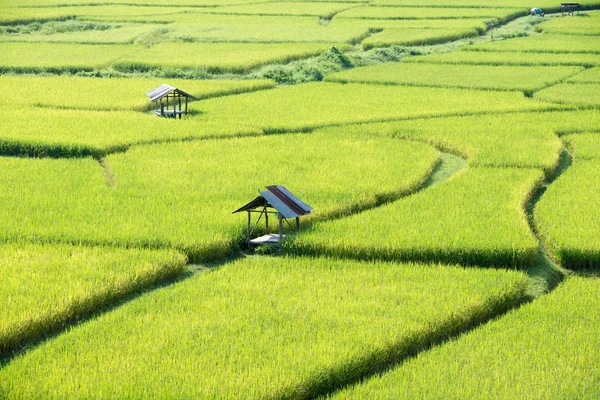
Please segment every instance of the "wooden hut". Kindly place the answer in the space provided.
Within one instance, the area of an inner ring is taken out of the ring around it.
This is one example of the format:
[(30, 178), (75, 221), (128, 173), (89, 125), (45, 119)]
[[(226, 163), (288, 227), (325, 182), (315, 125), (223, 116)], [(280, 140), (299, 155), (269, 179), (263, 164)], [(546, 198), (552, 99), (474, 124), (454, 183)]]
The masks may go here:
[[(303, 216), (311, 213), (312, 207), (302, 201), (283, 186), (266, 186), (266, 191), (259, 191), (259, 196), (234, 212), (235, 213), (246, 211), (248, 216), (247, 221), (247, 235), (246, 242), (251, 245), (276, 245), (281, 243), (285, 236), (283, 233), (283, 222), (286, 221), (291, 228), (294, 229), (288, 220), (295, 219), (295, 229), (298, 230), (300, 226), (299, 218)], [(266, 234), (262, 236), (252, 239), (252, 234), (263, 217), (265, 221)], [(278, 220), (278, 234), (269, 234), (269, 214), (274, 214)], [(252, 213), (258, 214), (258, 219), (252, 228)]]
[(177, 88), (166, 84), (161, 85), (152, 91), (145, 93), (155, 105), (155, 112), (157, 116), (164, 117), (181, 118), (182, 114), (187, 114), (188, 110), (188, 100), (196, 100), (195, 97)]

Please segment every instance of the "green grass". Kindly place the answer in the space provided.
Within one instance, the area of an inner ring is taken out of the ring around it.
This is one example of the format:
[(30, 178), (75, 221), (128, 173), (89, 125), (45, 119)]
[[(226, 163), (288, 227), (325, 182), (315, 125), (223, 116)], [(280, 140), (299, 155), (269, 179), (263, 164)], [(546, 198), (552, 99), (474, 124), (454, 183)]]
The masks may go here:
[(194, 80), (151, 78), (101, 78), (62, 76), (0, 76), (0, 84), (4, 89), (0, 97), (0, 104), (4, 106), (22, 107), (40, 106), (44, 107), (86, 110), (98, 110), (145, 111), (155, 108), (145, 93), (157, 87), (164, 82), (179, 88), (199, 99), (271, 88), (275, 85), (271, 80)]
[(36, 72), (40, 71), (57, 72), (71, 72), (97, 69), (107, 66), (121, 57), (141, 50), (142, 47), (123, 45), (94, 45), (63, 43), (8, 43), (0, 43), (0, 52), (3, 56), (0, 62), (0, 72), (12, 71), (21, 72)]
[(172, 277), (182, 272), (185, 258), (173, 251), (128, 250), (115, 248), (90, 248), (78, 246), (60, 245), (44, 246), (19, 243), (0, 246), (0, 272), (3, 278), (2, 291), (0, 295), (0, 354), (16, 349), (29, 341), (40, 338), (52, 331), (61, 328), (69, 322), (83, 317), (102, 306), (142, 288)]
[(313, 228), (297, 235), (288, 247), (292, 252), (300, 254), (325, 254), (329, 256), (363, 259), (379, 259), (400, 261), (415, 260), (426, 260), (474, 265), (524, 267), (530, 265), (536, 258), (538, 245), (529, 228), (524, 212), (525, 204), (542, 179), (542, 175), (538, 170), (504, 168), (500, 169), (479, 167), (462, 170), (443, 183), (399, 201), (340, 220), (315, 224)]
[(569, 35), (547, 34), (542, 34), (490, 42), (464, 47), (463, 50), (472, 51), (511, 52), (555, 53), (591, 53), (596, 54), (600, 53), (600, 43), (597, 38), (581, 36), (582, 37), (576, 37)]
[(469, 65), (401, 63), (386, 63), (378, 65), (352, 69), (333, 74), (326, 77), (327, 81), (377, 83), (421, 86), (471, 88), (497, 90), (537, 90), (549, 85), (559, 82), (583, 70), (583, 67), (554, 67), (536, 66), (532, 67), (516, 66), (477, 66)]
[(386, 19), (458, 19), (465, 18), (490, 19), (494, 18), (501, 19), (527, 14), (527, 10), (523, 8), (467, 8), (445, 7), (372, 7), (367, 6), (354, 8), (342, 12), (335, 17), (338, 18)]
[(600, 36), (600, 13), (594, 12), (581, 14), (571, 18), (555, 18), (536, 27), (543, 32), (548, 33), (555, 33), (571, 35)]
[(574, 76), (567, 81), (569, 82), (584, 83), (600, 83), (600, 68), (590, 68)]
[(324, 52), (330, 48), (332, 44), (318, 43), (213, 43), (187, 43), (165, 42), (121, 58), (114, 66), (117, 70), (129, 72), (142, 72), (156, 69), (164, 71), (181, 70), (200, 70), (217, 73), (224, 72), (244, 72), (265, 64), (279, 62), (284, 62), (316, 55)]
[(598, 218), (598, 205), (600, 201), (600, 195), (596, 189), (600, 183), (599, 175), (600, 169), (600, 156), (598, 152), (600, 145), (600, 136), (596, 134), (577, 134), (566, 137), (574, 151), (574, 160), (572, 166), (551, 185), (541, 199), (535, 211), (535, 221), (544, 243), (551, 249), (564, 266), (568, 268), (600, 267), (600, 218)]
[(212, 140), (137, 147), (125, 153), (106, 157), (101, 164), (91, 159), (67, 160), (0, 158), (3, 186), (7, 192), (0, 201), (2, 238), (112, 245), (177, 248), (184, 252), (194, 261), (214, 260), (225, 256), (245, 234), (246, 216), (232, 212), (254, 198), (258, 190), (266, 185), (277, 184), (285, 186), (315, 208), (311, 217), (321, 219), (372, 206), (415, 189), (425, 180), (439, 159), (439, 153), (430, 146), (393, 139), (358, 136), (296, 134), (224, 140)]
[(410, 360), (387, 373), (337, 393), (329, 398), (335, 399), (362, 398), (395, 399), (399, 398), (444, 399), (479, 399), (485, 392), (485, 397), (491, 399), (556, 398), (597, 398), (600, 394), (598, 385), (600, 357), (597, 349), (600, 345), (597, 322), (600, 291), (599, 278), (572, 277), (551, 293), (510, 313), (497, 321), (484, 325), (452, 342), (437, 347)]
[(434, 63), (463, 64), (488, 65), (561, 65), (588, 66), (600, 65), (600, 54), (588, 54), (580, 53), (562, 54), (542, 53), (520, 52), (485, 52), (463, 51), (449, 53), (428, 55), (408, 59), (409, 62)]
[(417, 264), (362, 263), (329, 259), (252, 257), (226, 265), (213, 272), (199, 274), (185, 281), (146, 295), (42, 345), (13, 361), (0, 371), (0, 391), (6, 399), (29, 397), (58, 398), (90, 398), (94, 397), (131, 398), (151, 397), (214, 398), (311, 397), (385, 366), (431, 343), (489, 318), (522, 301), (526, 286), (525, 275), (515, 272)]
[(564, 83), (547, 88), (535, 93), (534, 97), (539, 100), (563, 104), (593, 107), (600, 107), (600, 83)]

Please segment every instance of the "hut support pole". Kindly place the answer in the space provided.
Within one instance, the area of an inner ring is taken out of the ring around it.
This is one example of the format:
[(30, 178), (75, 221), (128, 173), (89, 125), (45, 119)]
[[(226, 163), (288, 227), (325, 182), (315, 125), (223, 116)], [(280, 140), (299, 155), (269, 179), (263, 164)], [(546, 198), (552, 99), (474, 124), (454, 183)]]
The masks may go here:
[(279, 214), (279, 238), (278, 243), (281, 244), (283, 237), (283, 218), (281, 214)]
[(269, 228), (268, 213), (266, 207), (264, 208), (265, 218), (266, 230), (266, 234), (270, 233), (269, 232)]
[(179, 107), (179, 111), (180, 111), (179, 115), (179, 119), (181, 119), (181, 113), (182, 109), (181, 102), (181, 97), (180, 95), (178, 99)]
[(247, 213), (248, 214), (247, 223), (247, 242), (251, 241), (250, 240), (251, 230), (251, 214), (249, 210)]
[(299, 217), (294, 218), (296, 219), (296, 230), (299, 231), (300, 227)]

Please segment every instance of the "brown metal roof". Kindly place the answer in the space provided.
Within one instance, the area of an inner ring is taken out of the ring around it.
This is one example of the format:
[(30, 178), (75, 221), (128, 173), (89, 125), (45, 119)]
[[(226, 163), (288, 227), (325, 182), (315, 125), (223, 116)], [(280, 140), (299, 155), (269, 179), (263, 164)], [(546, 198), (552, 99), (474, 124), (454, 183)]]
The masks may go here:
[(273, 185), (269, 186), (266, 186), (267, 191), (259, 191), (260, 195), (246, 205), (235, 211), (233, 213), (250, 210), (265, 206), (275, 208), (285, 218), (293, 218), (310, 214), (312, 209), (312, 207), (305, 203), (294, 195), (283, 186), (278, 186)]
[(154, 102), (174, 92), (175, 92), (181, 95), (195, 100), (197, 98), (175, 87), (171, 86), (167, 84), (161, 84), (160, 86), (146, 93), (147, 96), (150, 97), (150, 101)]

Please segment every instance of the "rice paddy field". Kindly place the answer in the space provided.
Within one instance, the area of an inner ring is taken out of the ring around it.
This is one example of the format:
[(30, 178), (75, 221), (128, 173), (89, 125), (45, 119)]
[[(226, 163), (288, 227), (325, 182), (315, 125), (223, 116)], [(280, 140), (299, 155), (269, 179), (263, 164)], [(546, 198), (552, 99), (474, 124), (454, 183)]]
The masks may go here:
[[(410, 399), (597, 399), (600, 395), (598, 284), (600, 275), (600, 72), (600, 2), (584, 0), (578, 14), (562, 16), (558, 4), (545, 0), (531, 6), (517, 0), (349, 0), (343, 1), (159, 0), (1, 0), (0, 5), (0, 335), (0, 399), (95, 399), (99, 398), (214, 399)], [(280, 184), (303, 201), (284, 205), (260, 192)], [(165, 83), (170, 95), (154, 105), (145, 94)], [(175, 103), (173, 93), (188, 96), (179, 118), (167, 118)], [(248, 240), (265, 234), (277, 243), (259, 246)], [(257, 213), (234, 212), (250, 201)], [(529, 16), (530, 6), (541, 7), (546, 16)]]

